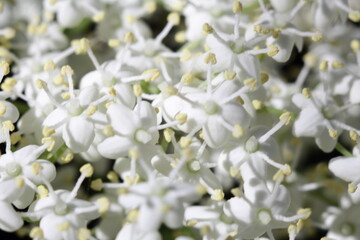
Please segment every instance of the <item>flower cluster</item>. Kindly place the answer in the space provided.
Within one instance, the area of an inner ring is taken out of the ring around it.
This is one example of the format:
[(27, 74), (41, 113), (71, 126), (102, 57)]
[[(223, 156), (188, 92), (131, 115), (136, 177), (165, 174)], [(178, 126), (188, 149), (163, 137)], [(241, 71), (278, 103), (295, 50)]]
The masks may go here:
[[(207, 240), (252, 239), (308, 239), (320, 229), (326, 231), (322, 239), (360, 239), (359, 215), (360, 211), (360, 146), (358, 142), (360, 133), (360, 2), (355, 0), (106, 0), (4, 0), (0, 2), (0, 139), (2, 154), (0, 158), (0, 230), (29, 236), (36, 240), (47, 239), (154, 240), (174, 238), (178, 240), (201, 239)], [(165, 24), (157, 33), (151, 25), (154, 20)]]

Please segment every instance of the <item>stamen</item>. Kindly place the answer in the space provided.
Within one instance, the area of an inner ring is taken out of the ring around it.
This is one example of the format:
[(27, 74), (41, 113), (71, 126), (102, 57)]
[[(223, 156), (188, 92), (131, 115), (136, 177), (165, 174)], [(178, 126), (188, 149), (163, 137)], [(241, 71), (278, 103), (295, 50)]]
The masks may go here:
[(59, 103), (57, 101), (53, 95), (51, 93), (46, 82), (42, 80), (38, 79), (37, 81), (36, 79), (36, 85), (39, 89), (43, 89), (47, 95), (52, 104), (58, 108), (63, 109), (65, 108)]
[(247, 86), (244, 86), (232, 94), (228, 97), (222, 100), (219, 105), (222, 105), (227, 103), (233, 100), (238, 97), (242, 94), (246, 92), (249, 88), (249, 86), (245, 85)]
[(94, 54), (94, 53), (91, 48), (90, 46), (87, 51), (88, 55), (91, 60), (97, 71), (102, 72), (103, 70), (100, 65), (95, 55)]
[(159, 45), (163, 40), (170, 32), (173, 27), (180, 24), (180, 15), (177, 13), (173, 12), (168, 15), (167, 20), (168, 21), (165, 27), (164, 28), (157, 37), (156, 36), (155, 42)]
[(306, 2), (307, 1), (299, 1), (296, 5), (291, 11), (289, 15), (289, 19), (286, 21), (289, 21), (289, 23), (304, 6), (305, 6)]
[(284, 168), (285, 166), (276, 162), (268, 157), (267, 155), (260, 151), (257, 151), (255, 154), (267, 163), (272, 166), (278, 169), (282, 169), (286, 170)]
[(94, 170), (91, 164), (84, 164), (80, 169), (81, 174), (76, 183), (73, 189), (70, 194), (66, 200), (66, 203), (68, 203), (72, 201), (76, 196), (81, 186), (81, 185), (85, 179), (86, 178), (91, 177), (94, 171)]
[(170, 76), (166, 66), (162, 58), (160, 61), (160, 66), (162, 74), (164, 78), (167, 82), (172, 82), (172, 78)]
[(266, 133), (259, 138), (259, 143), (263, 143), (267, 141), (270, 137), (284, 126), (286, 122), (285, 120), (281, 120)]
[(331, 122), (338, 127), (344, 130), (350, 131), (354, 131), (355, 132), (359, 135), (360, 135), (360, 130), (357, 129), (351, 126), (337, 120), (332, 120)]
[(61, 74), (66, 76), (68, 80), (69, 86), (69, 90), (70, 96), (72, 99), (75, 98), (74, 87), (74, 82), (72, 76), (74, 73), (73, 69), (68, 65), (64, 65), (66, 66), (63, 66), (61, 70)]

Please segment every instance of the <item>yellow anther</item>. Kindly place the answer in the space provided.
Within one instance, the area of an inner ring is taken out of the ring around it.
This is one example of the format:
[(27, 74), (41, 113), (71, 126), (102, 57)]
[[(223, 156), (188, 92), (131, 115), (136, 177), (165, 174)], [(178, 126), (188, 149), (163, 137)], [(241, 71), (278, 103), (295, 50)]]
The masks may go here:
[(60, 159), (60, 161), (63, 165), (64, 164), (68, 163), (72, 161), (74, 157), (74, 154), (70, 152), (67, 153), (62, 155)]
[(164, 133), (164, 137), (166, 141), (167, 143), (168, 141), (168, 143), (172, 141), (172, 137), (173, 138), (175, 133), (174, 132), (171, 128), (167, 128), (165, 129), (163, 135)]
[(204, 60), (205, 63), (207, 64), (211, 64), (213, 65), (217, 63), (216, 55), (213, 53), (208, 53)]
[(319, 70), (322, 71), (327, 71), (328, 69), (328, 61), (324, 60), (320, 62), (319, 66)]
[(306, 65), (310, 67), (315, 67), (317, 63), (317, 58), (314, 54), (310, 53), (308, 53), (304, 55), (303, 59)]
[(353, 51), (357, 52), (360, 51), (360, 40), (355, 39), (351, 41), (350, 46), (351, 47)]
[(46, 32), (48, 28), (48, 27), (47, 23), (42, 23), (42, 24), (36, 27), (36, 34), (40, 35), (46, 33)]
[(180, 61), (183, 62), (188, 61), (190, 58), (191, 60), (192, 54), (188, 49), (184, 49), (182, 52), (182, 54), (180, 58)]
[(121, 42), (117, 39), (109, 39), (108, 42), (108, 46), (112, 48), (116, 48), (120, 46), (121, 46)]
[(166, 204), (164, 204), (161, 208), (161, 210), (159, 210), (163, 213), (166, 213), (170, 211), (172, 209), (170, 205)]
[(200, 130), (199, 133), (199, 138), (202, 138), (200, 139), (204, 140), (204, 134), (203, 130)]
[(272, 32), (272, 37), (276, 39), (277, 38), (279, 37), (282, 31), (282, 29), (273, 29)]
[(97, 106), (93, 105), (90, 104), (87, 109), (86, 114), (89, 116), (93, 115), (98, 109)]
[(141, 177), (137, 174), (136, 174), (132, 176), (125, 176), (124, 181), (125, 179), (125, 182), (129, 185), (135, 185), (139, 182), (140, 178)]
[(226, 80), (233, 80), (236, 76), (236, 72), (232, 71), (225, 70), (224, 72), (224, 76)]
[(285, 163), (281, 169), (282, 173), (286, 176), (290, 175), (292, 172), (290, 165), (286, 164)]
[(133, 33), (131, 32), (127, 32), (124, 37), (124, 42), (130, 44), (135, 42), (135, 37)]
[(36, 34), (37, 26), (33, 24), (29, 24), (27, 27), (27, 31), (28, 35), (31, 35), (29, 36), (34, 35)]
[(55, 70), (56, 66), (55, 63), (51, 60), (47, 60), (44, 65), (43, 69), (45, 70), (43, 71), (51, 71)]
[(70, 93), (68, 92), (65, 92), (61, 93), (61, 98), (65, 100), (69, 100), (71, 97)]
[(37, 79), (35, 82), (36, 87), (40, 89), (41, 89), (47, 86), (47, 83), (40, 79)]
[(95, 14), (92, 18), (93, 21), (97, 23), (103, 21), (105, 17), (105, 12), (103, 11), (99, 11), (99, 12)]
[(232, 188), (230, 191), (233, 196), (237, 197), (241, 197), (243, 195), (241, 189), (237, 187), (238, 188)]
[(129, 222), (135, 222), (137, 219), (139, 214), (139, 210), (135, 209), (133, 209), (129, 211), (127, 215), (126, 220)]
[(235, 125), (234, 126), (234, 130), (233, 128), (232, 136), (235, 138), (239, 138), (243, 136), (244, 135), (244, 131), (241, 125), (237, 124)]
[(349, 183), (348, 186), (348, 192), (350, 193), (354, 193), (358, 188), (358, 186), (356, 186), (351, 183)]
[(179, 43), (185, 43), (187, 39), (186, 36), (186, 32), (184, 31), (178, 31), (175, 35), (175, 41)]
[(269, 44), (268, 49), (267, 55), (271, 57), (272, 57), (278, 54), (279, 50), (280, 49), (276, 46), (274, 45), (270, 45)]
[(156, 69), (151, 69), (144, 71), (142, 75), (144, 75), (147, 77), (145, 78), (143, 79), (148, 82), (151, 81), (155, 81), (160, 77), (160, 73), (159, 69), (158, 69), (154, 68)]
[(242, 2), (236, 1), (235, 2), (234, 0), (232, 9), (233, 13), (241, 13), (243, 9), (243, 7), (241, 3)]
[(146, 2), (145, 1), (144, 6), (148, 14), (151, 14), (155, 12), (157, 8), (157, 3), (154, 1), (148, 1), (150, 2)]
[(55, 5), (56, 4), (58, 0), (49, 0), (50, 5)]
[(36, 175), (40, 175), (38, 174), (42, 171), (43, 167), (40, 163), (36, 162), (35, 162), (31, 164), (31, 169), (33, 174)]
[(79, 55), (82, 54), (86, 54), (88, 50), (90, 47), (90, 42), (87, 38), (83, 38), (81, 39), (77, 39), (72, 41), (71, 44), (75, 51), (75, 54)]
[(15, 182), (16, 188), (21, 189), (19, 188), (23, 188), (25, 184), (25, 179), (24, 181), (23, 177), (18, 176), (17, 178), (16, 176)]
[(80, 169), (81, 174), (84, 175), (86, 176), (84, 177), (88, 177), (87, 178), (92, 176), (94, 172), (94, 168), (93, 167), (90, 163), (83, 165)]
[(189, 220), (187, 221), (186, 222), (186, 226), (191, 227), (193, 227), (199, 222), (195, 220)]
[(172, 23), (174, 26), (175, 24), (175, 26), (180, 24), (180, 17), (179, 13), (173, 12), (169, 14), (167, 18), (167, 21)]
[(348, 14), (348, 18), (352, 21), (356, 23), (360, 22), (360, 11), (356, 11), (352, 12)]
[(109, 171), (106, 176), (108, 180), (109, 180), (114, 183), (119, 182), (119, 178), (117, 173), (113, 171)]
[(214, 30), (208, 23), (204, 23), (202, 27), (202, 30), (205, 35), (211, 34), (215, 31)]
[(135, 84), (134, 83), (133, 88), (134, 95), (138, 97), (139, 95), (140, 97), (142, 93), (142, 89), (140, 84)]
[(52, 80), (53, 83), (57, 85), (60, 85), (64, 83), (64, 79), (62, 75), (60, 74), (59, 74), (55, 76)]
[(41, 142), (44, 144), (47, 144), (48, 145), (47, 150), (48, 151), (52, 151), (55, 145), (55, 139), (52, 137), (44, 137)]
[(252, 104), (255, 110), (259, 110), (263, 108), (264, 107), (264, 103), (262, 101), (258, 100), (254, 99), (256, 100), (252, 100)]
[(6, 112), (6, 107), (5, 103), (1, 101), (0, 104), (0, 117), (4, 115)]
[(55, 133), (55, 129), (47, 126), (44, 126), (42, 130), (42, 133), (44, 137), (49, 137)]
[(215, 201), (219, 201), (223, 200), (225, 195), (223, 191), (221, 189), (218, 189), (214, 190), (214, 191), (211, 196), (211, 199)]
[(313, 211), (309, 208), (302, 208), (298, 210), (297, 213), (297, 214), (302, 215), (303, 215), (305, 216), (301, 219), (307, 219), (311, 216), (312, 212)]
[(192, 84), (194, 81), (195, 77), (193, 73), (189, 72), (187, 73), (186, 73), (182, 76), (181, 81), (182, 82), (186, 84)]
[(333, 61), (332, 64), (332, 68), (335, 69), (341, 69), (345, 66), (344, 65), (342, 62), (338, 61)]
[(254, 90), (257, 85), (257, 80), (254, 78), (249, 78), (244, 80), (244, 85), (248, 86), (250, 90)]
[(266, 83), (266, 81), (267, 83), (269, 79), (269, 75), (266, 73), (261, 73), (260, 76), (260, 82), (262, 85)]
[(180, 145), (182, 148), (186, 148), (187, 147), (191, 144), (192, 140), (192, 138), (190, 137), (181, 137), (180, 140)]
[(11, 121), (9, 120), (5, 121), (2, 123), (2, 130), (5, 131), (14, 131), (15, 127)]
[(61, 69), (61, 74), (64, 76), (72, 76), (74, 73), (73, 68), (72, 70), (71, 66), (67, 65), (64, 65)]
[(20, 142), (22, 138), (21, 137), (21, 133), (19, 132), (15, 132), (10, 135), (11, 144), (15, 144), (19, 142), (19, 140)]
[(181, 126), (183, 124), (186, 123), (187, 119), (187, 114), (185, 113), (178, 113), (177, 115), (176, 113), (175, 120), (177, 120)]
[(30, 232), (29, 234), (30, 238), (35, 239), (43, 239), (44, 237), (43, 231), (42, 231), (40, 227), (33, 227)]
[(58, 230), (62, 232), (66, 232), (70, 227), (70, 222), (68, 221), (66, 221), (62, 223), (57, 225), (58, 226), (56, 226)]
[(359, 138), (359, 135), (356, 131), (352, 130), (350, 132), (349, 130), (349, 135), (352, 141), (353, 140), (354, 142), (358, 142)]
[(292, 114), (289, 112), (284, 112), (286, 113), (281, 114), (279, 118), (281, 120), (285, 122), (285, 125), (287, 125), (291, 122), (292, 118)]
[(106, 136), (110, 137), (115, 135), (114, 131), (112, 127), (113, 126), (108, 125), (104, 127), (103, 132)]
[(240, 175), (240, 170), (236, 168), (235, 169), (232, 165), (230, 168), (230, 176), (233, 178), (238, 178)]
[(109, 208), (110, 207), (110, 203), (109, 199), (105, 197), (102, 197), (98, 199), (97, 202), (99, 206), (99, 209), (98, 210), (100, 214), (104, 214)]
[(39, 198), (44, 198), (48, 196), (49, 192), (47, 188), (43, 185), (39, 185), (37, 188), (38, 192), (37, 190)]
[(319, 240), (329, 240), (329, 238), (325, 237), (323, 237)]
[(304, 226), (304, 222), (306, 222), (302, 219), (299, 219), (296, 224), (297, 228), (297, 233), (299, 233)]
[(253, 30), (258, 33), (261, 33), (263, 28), (262, 29), (262, 25), (258, 24), (256, 25), (254, 25)]
[(330, 137), (336, 140), (339, 135), (339, 132), (337, 130), (333, 129), (329, 129), (328, 132)]
[(91, 180), (90, 188), (93, 190), (97, 191), (101, 191), (103, 187), (103, 185), (104, 185), (102, 180), (100, 179), (102, 178), (98, 178), (96, 179), (92, 181)]
[(306, 98), (311, 98), (312, 97), (310, 88), (303, 88), (302, 91), (302, 95)]
[(8, 63), (5, 61), (1, 61), (0, 64), (0, 71), (2, 75), (6, 75), (9, 74), (10, 70), (9, 63)]
[(138, 159), (140, 155), (138, 150), (135, 148), (131, 148), (130, 150), (129, 148), (128, 154), (131, 159)]
[(323, 37), (322, 33), (318, 33), (314, 35), (311, 37), (311, 39), (312, 41), (317, 42), (322, 41)]
[(1, 89), (4, 91), (8, 92), (12, 92), (14, 87), (17, 83), (17, 82), (14, 78), (8, 77), (7, 77), (1, 85)]
[(90, 239), (91, 235), (91, 231), (88, 229), (84, 228), (80, 228), (77, 235), (77, 239), (80, 240), (86, 240)]

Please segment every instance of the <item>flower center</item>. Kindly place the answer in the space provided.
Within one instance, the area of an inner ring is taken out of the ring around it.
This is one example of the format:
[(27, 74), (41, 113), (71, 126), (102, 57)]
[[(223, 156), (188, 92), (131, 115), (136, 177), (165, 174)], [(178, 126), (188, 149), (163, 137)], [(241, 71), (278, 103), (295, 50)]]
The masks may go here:
[(323, 116), (327, 119), (333, 119), (335, 115), (337, 110), (335, 106), (331, 105), (330, 106), (324, 107), (322, 108), (322, 112)]
[(342, 224), (340, 228), (341, 233), (345, 236), (349, 236), (354, 234), (355, 230), (355, 228), (353, 224), (348, 222), (346, 222)]
[(72, 99), (67, 102), (66, 107), (68, 114), (72, 116), (76, 116), (80, 115), (83, 111), (84, 110), (81, 106), (79, 101), (76, 99)]
[(239, 54), (243, 52), (244, 51), (243, 46), (243, 42), (239, 40), (240, 41), (231, 42), (229, 46), (230, 46), (230, 48), (235, 54)]
[(253, 136), (251, 137), (246, 141), (245, 146), (245, 150), (249, 153), (254, 153), (259, 150), (259, 143), (257, 139)]
[(191, 160), (187, 162), (187, 167), (190, 172), (195, 173), (199, 171), (201, 167), (201, 165), (199, 161), (197, 160)]
[(54, 208), (54, 211), (57, 215), (62, 216), (66, 215), (69, 211), (69, 209), (66, 203), (62, 202), (59, 203), (58, 202)]
[(17, 163), (15, 162), (11, 162), (6, 165), (6, 170), (7, 174), (11, 176), (11, 177), (15, 177), (21, 174), (22, 170), (21, 166)]
[(265, 209), (260, 209), (257, 214), (257, 219), (264, 225), (266, 225), (270, 223), (272, 219), (271, 211), (268, 209), (263, 208)]
[(219, 107), (215, 102), (210, 100), (211, 101), (207, 101), (203, 106), (204, 109), (207, 114), (212, 115), (213, 115), (219, 112)]

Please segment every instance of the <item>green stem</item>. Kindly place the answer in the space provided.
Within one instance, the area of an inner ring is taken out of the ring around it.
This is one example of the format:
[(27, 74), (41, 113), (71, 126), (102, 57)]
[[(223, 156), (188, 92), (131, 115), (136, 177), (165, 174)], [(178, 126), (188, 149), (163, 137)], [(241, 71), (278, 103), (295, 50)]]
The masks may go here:
[(342, 144), (338, 142), (336, 145), (336, 150), (342, 154), (343, 156), (347, 157), (351, 157), (353, 156), (352, 153), (347, 150)]

